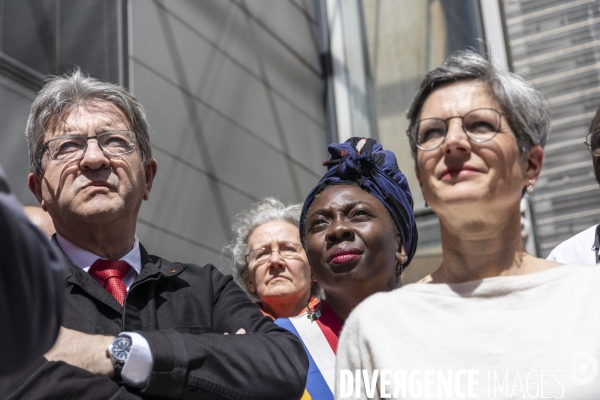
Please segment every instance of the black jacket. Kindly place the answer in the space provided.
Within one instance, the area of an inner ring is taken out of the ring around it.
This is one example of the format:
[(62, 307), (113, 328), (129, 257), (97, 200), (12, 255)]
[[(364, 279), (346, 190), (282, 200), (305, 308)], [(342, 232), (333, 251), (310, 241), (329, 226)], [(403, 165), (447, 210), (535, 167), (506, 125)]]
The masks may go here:
[[(302, 345), (294, 335), (277, 326), (265, 317), (230, 276), (223, 276), (212, 264), (201, 267), (191, 264), (172, 263), (156, 256), (149, 256), (141, 244), (142, 271), (129, 289), (123, 308), (96, 280), (67, 260), (66, 296), (63, 326), (86, 333), (112, 335), (125, 331), (134, 331), (143, 335), (149, 343), (154, 361), (149, 384), (141, 393), (62, 362), (49, 362), (44, 359), (26, 373), (0, 381), (0, 389), (17, 397), (34, 398), (96, 398), (100, 399), (148, 397), (153, 396), (164, 398), (292, 399), (301, 397), (305, 386), (308, 361)], [(248, 332), (244, 335), (234, 334), (240, 327)]]
[(22, 206), (17, 199), (10, 191), (0, 168), (0, 250), (0, 376), (6, 373), (15, 371), (34, 361), (52, 347), (59, 330), (63, 296), (63, 276), (62, 261), (59, 251), (55, 249), (41, 231), (32, 224), (23, 212)]

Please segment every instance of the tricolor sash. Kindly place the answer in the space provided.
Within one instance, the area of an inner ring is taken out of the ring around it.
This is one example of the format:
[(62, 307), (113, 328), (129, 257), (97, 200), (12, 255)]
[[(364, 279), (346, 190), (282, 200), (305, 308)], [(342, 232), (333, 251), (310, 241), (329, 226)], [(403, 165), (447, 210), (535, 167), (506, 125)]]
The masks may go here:
[(307, 318), (307, 312), (296, 317), (275, 319), (275, 323), (293, 333), (301, 339), (309, 359), (309, 367), (305, 392), (302, 399), (327, 400), (334, 398), (335, 384), (335, 359), (339, 333), (342, 325), (340, 321), (326, 303), (322, 302), (321, 317), (314, 322)]

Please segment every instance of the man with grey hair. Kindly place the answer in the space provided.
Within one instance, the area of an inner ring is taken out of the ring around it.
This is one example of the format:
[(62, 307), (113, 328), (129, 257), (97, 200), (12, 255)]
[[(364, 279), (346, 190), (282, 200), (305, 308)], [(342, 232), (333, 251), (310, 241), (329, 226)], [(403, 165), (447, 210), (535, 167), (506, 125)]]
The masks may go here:
[(53, 239), (64, 253), (66, 264), (65, 312), (60, 335), (55, 346), (30, 369), (0, 381), (0, 389), (4, 395), (20, 398), (197, 398), (298, 398), (302, 395), (308, 363), (303, 347), (294, 335), (278, 327), (266, 318), (229, 276), (224, 276), (214, 267), (172, 262), (148, 254), (135, 235), (137, 215), (143, 200), (148, 200), (158, 165), (152, 157), (145, 113), (140, 103), (121, 87), (93, 79), (76, 70), (71, 74), (54, 78), (41, 91), (32, 106), (26, 129), (30, 155), (29, 187), (53, 221), (57, 232)]

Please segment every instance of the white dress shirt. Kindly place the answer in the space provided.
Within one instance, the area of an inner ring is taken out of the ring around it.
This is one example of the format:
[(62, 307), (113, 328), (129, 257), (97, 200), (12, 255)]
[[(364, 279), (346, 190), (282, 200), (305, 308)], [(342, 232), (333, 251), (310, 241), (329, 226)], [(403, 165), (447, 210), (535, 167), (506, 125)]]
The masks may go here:
[(597, 225), (595, 225), (577, 234), (563, 242), (553, 249), (546, 259), (566, 264), (575, 264), (595, 266), (597, 262), (596, 257), (596, 251), (598, 248), (598, 243), (596, 243), (596, 231)]
[[(129, 336), (132, 340), (131, 352), (123, 367), (121, 375), (125, 383), (129, 386), (138, 388), (142, 388), (146, 386), (153, 366), (153, 360), (149, 345), (146, 339), (138, 333), (130, 332), (122, 332), (118, 336)], [(77, 246), (58, 234), (56, 234), (57, 241), (63, 251), (76, 266), (87, 272), (93, 263), (99, 259), (105, 259), (94, 254)], [(135, 235), (132, 249), (124, 256), (120, 260), (128, 263), (133, 268), (123, 279), (127, 292), (141, 271), (141, 257), (138, 238)]]

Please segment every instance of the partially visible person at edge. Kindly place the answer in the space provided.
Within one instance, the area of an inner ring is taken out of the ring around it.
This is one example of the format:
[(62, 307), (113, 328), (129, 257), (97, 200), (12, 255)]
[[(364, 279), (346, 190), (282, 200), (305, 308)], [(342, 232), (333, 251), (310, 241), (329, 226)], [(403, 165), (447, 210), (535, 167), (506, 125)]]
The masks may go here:
[(22, 205), (10, 190), (3, 171), (0, 166), (0, 241), (2, 245), (0, 256), (0, 376), (17, 372), (40, 357), (52, 347), (58, 335), (63, 307), (64, 276), (62, 258), (59, 252), (32, 223), (23, 212)]
[[(595, 265), (600, 263), (600, 225), (596, 224), (573, 236), (555, 247), (547, 257), (548, 260), (564, 263), (574, 263), (584, 265)], [(600, 184), (600, 108), (598, 108), (595, 116), (591, 123), (588, 134), (584, 142), (591, 154), (596, 181)]]
[[(338, 354), (336, 393), (338, 398), (380, 398), (389, 393), (394, 397), (432, 396), (438, 398), (478, 397), (532, 397), (582, 399), (598, 399), (600, 380), (593, 365), (600, 359), (600, 290), (600, 268), (561, 264), (534, 257), (526, 252), (521, 236), (520, 201), (525, 192), (532, 193), (543, 164), (543, 149), (550, 126), (547, 103), (542, 93), (513, 73), (495, 67), (489, 60), (471, 51), (460, 51), (449, 57), (443, 65), (427, 73), (408, 111), (410, 139), (417, 177), (425, 199), (439, 217), (443, 258), (439, 268), (421, 281), (393, 292), (374, 295), (358, 306), (347, 320), (340, 342)], [(365, 370), (365, 376), (372, 377), (377, 371), (376, 388), (362, 375), (356, 382), (356, 370)]]
[(52, 239), (63, 253), (65, 259), (63, 284), (65, 303), (62, 326), (56, 345), (25, 370), (0, 380), (0, 392), (4, 398), (105, 399), (155, 398), (266, 399), (298, 398), (302, 396), (308, 363), (300, 341), (293, 335), (269, 321), (230, 276), (224, 276), (213, 266), (174, 262), (149, 254), (135, 235), (138, 212), (143, 202), (149, 199), (158, 165), (152, 155), (147, 117), (143, 108), (136, 98), (120, 86), (90, 78), (77, 69), (71, 73), (53, 78), (41, 90), (32, 105), (26, 128), (30, 157), (29, 187), (44, 210), (50, 214), (57, 232)]
[(306, 307), (314, 307), (319, 301), (315, 295), (318, 291), (313, 278), (304, 249), (300, 243), (298, 228), (301, 209), (301, 204), (286, 206), (274, 197), (267, 197), (234, 217), (232, 228), (233, 238), (223, 251), (230, 255), (240, 286), (245, 286), (252, 297), (256, 300), (263, 314), (272, 318), (291, 317), (306, 312)]
[(350, 313), (359, 303), (372, 294), (397, 288), (403, 272), (410, 262), (416, 250), (417, 232), (413, 211), (413, 202), (406, 178), (398, 168), (394, 154), (384, 149), (374, 139), (352, 138), (344, 143), (329, 145), (330, 159), (324, 163), (329, 169), (305, 200), (300, 219), (300, 237), (308, 258), (314, 277), (324, 292), (324, 299), (315, 307), (311, 307), (308, 312), (297, 317), (275, 320), (277, 324), (290, 330), (302, 340), (309, 357), (309, 369), (305, 398), (320, 399), (332, 399), (334, 391), (335, 361), (339, 334), (344, 322)]

